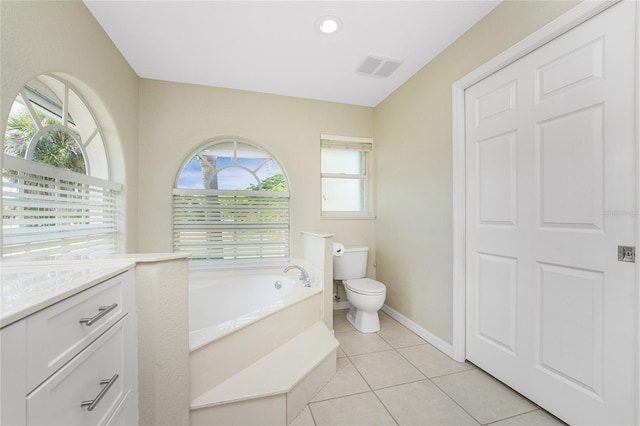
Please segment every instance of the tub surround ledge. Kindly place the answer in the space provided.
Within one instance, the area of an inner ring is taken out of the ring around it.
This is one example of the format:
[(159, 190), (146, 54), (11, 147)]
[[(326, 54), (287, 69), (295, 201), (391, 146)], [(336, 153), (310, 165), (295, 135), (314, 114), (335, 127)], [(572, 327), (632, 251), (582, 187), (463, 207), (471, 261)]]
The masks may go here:
[[(329, 380), (336, 373), (336, 350), (339, 345), (337, 341), (322, 322), (318, 321), (306, 330), (228, 379), (193, 400), (191, 404), (191, 425), (220, 424), (230, 424), (237, 420), (240, 412), (250, 411), (253, 418), (249, 421), (263, 424), (288, 424), (295, 418), (308, 402)], [(271, 401), (269, 410), (260, 409), (266, 401)]]

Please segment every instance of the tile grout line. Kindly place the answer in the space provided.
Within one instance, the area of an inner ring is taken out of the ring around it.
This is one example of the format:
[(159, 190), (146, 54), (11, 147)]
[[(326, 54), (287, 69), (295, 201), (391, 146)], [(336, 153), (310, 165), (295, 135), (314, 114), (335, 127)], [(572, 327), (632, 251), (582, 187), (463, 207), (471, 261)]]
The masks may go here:
[[(382, 405), (393, 421), (398, 425), (400, 424), (398, 421), (389, 410), (388, 408), (380, 398), (369, 382), (366, 379), (356, 365), (350, 358), (348, 355), (347, 358), (367, 385), (369, 387), (370, 391), (375, 397)], [(383, 337), (379, 336), (377, 336), (381, 338)], [(377, 351), (380, 352), (382, 351)]]
[(529, 411), (518, 414), (517, 414), (500, 419), (487, 423), (483, 424), (483, 426), (487, 426), (506, 420), (511, 419), (528, 414), (536, 411), (540, 411), (540, 408), (536, 408)]
[[(366, 352), (361, 354), (357, 354), (349, 355), (343, 350), (345, 356), (350, 363), (369, 388), (369, 392), (371, 392), (384, 408), (394, 422), (398, 425), (400, 424), (399, 422), (393, 415), (388, 408), (380, 398), (376, 391), (366, 379), (351, 358), (352, 356), (365, 355), (370, 353), (374, 353), (388, 351), (390, 350), (388, 349), (370, 352)], [(394, 351), (403, 359), (405, 359), (399, 351), (387, 340), (377, 332), (375, 334), (387, 344)], [(407, 383), (411, 383), (424, 380), (428, 380), (424, 374), (420, 372), (425, 378), (424, 379), (408, 382)], [(404, 385), (405, 383), (384, 387), (379, 389), (384, 389), (390, 387)], [(414, 368), (419, 371), (414, 365), (410, 363)], [(401, 324), (397, 325), (401, 327), (405, 327)], [(359, 395), (366, 392), (358, 393)], [(383, 328), (381, 325), (381, 329)]]
[(311, 402), (307, 405), (314, 404), (324, 402), (337, 400), (343, 398), (358, 395), (366, 394), (371, 392), (375, 392), (371, 389), (369, 389), (369, 390), (356, 392), (354, 393), (338, 396), (332, 397), (325, 399), (320, 400)]
[[(363, 394), (371, 392), (382, 405), (393, 421), (398, 425), (401, 423), (392, 415), (388, 408), (380, 398), (376, 391), (378, 390), (385, 389), (423, 381), (430, 379), (412, 363), (397, 350), (400, 349), (394, 346), (386, 339), (380, 335), (379, 331), (374, 333), (384, 342), (389, 345), (390, 349), (378, 350), (349, 355), (342, 349), (347, 359), (370, 389), (368, 392), (362, 392), (351, 395)], [(350, 357), (382, 352), (394, 350), (400, 357), (400, 358), (405, 360), (423, 376), (423, 378), (418, 380), (414, 380), (404, 383), (387, 386), (377, 389), (373, 389), (371, 385), (362, 374)], [(381, 331), (382, 328), (394, 326), (403, 328), (414, 334), (403, 325), (399, 323), (383, 327), (381, 324)], [(420, 343), (413, 345), (404, 346), (401, 348), (418, 346), (428, 344), (428, 342), (424, 341)], [(357, 331), (354, 327), (353, 330), (346, 330), (341, 332)], [(336, 397), (334, 399), (343, 398), (341, 397)]]
[[(472, 415), (454, 399), (439, 386), (434, 382), (413, 363), (407, 358), (399, 351), (395, 347), (394, 349), (398, 354), (421, 373), (425, 376), (426, 380), (433, 384), (434, 386), (448, 398), (457, 406), (473, 419), (479, 425), (483, 425), (480, 421)], [(436, 377), (441, 377), (453, 374), (457, 374), (461, 372), (455, 372)], [(429, 343), (425, 341), (426, 344), (430, 344)]]
[[(506, 420), (529, 414), (537, 411), (546, 412), (543, 408), (537, 407), (527, 411), (502, 418), (483, 423), (462, 406), (462, 405), (432, 379), (444, 378), (450, 376), (457, 375), (475, 370), (483, 371), (476, 366), (469, 362), (470, 367), (459, 371), (450, 372), (429, 377), (413, 362), (400, 351), (402, 349), (411, 348), (426, 345), (434, 346), (418, 336), (423, 342), (404, 346), (396, 347), (387, 339), (379, 334), (384, 328), (395, 327), (399, 329), (402, 327), (411, 333), (416, 334), (400, 323), (393, 324), (381, 325), (381, 329), (375, 333), (389, 348), (359, 353), (349, 354), (342, 348), (341, 349), (349, 363), (354, 367), (361, 378), (367, 385), (370, 391), (364, 392), (359, 392), (352, 394), (328, 399), (323, 401), (372, 392), (394, 421), (399, 424), (398, 420), (392, 414), (377, 393), (377, 391), (419, 382), (427, 380), (434, 385), (436, 389), (444, 395), (479, 425), (488, 426)], [(394, 351), (403, 359), (420, 373), (425, 378), (382, 387), (378, 389), (373, 389), (371, 385), (365, 378), (352, 359), (354, 357), (383, 352), (392, 350)], [(351, 328), (339, 331), (335, 331), (335, 334), (357, 331), (353, 326), (349, 324)], [(312, 413), (312, 418), (316, 426), (317, 424)]]
[[(397, 348), (394, 347), (393, 350), (402, 358), (400, 359), (404, 359), (422, 375), (424, 376), (427, 381), (428, 379), (424, 373), (423, 373), (415, 366), (410, 362), (399, 352)], [(384, 403), (380, 398), (378, 394), (374, 391), (374, 393), (378, 399), (382, 404), (390, 415), (398, 425), (400, 424), (398, 420), (392, 414)], [(414, 383), (423, 380), (415, 380), (417, 381), (413, 381), (405, 383), (394, 385), (397, 386), (405, 385), (409, 383)], [(391, 343), (386, 342), (389, 344)], [(392, 386), (387, 387), (388, 388)]]
[[(534, 409), (526, 412), (503, 418), (495, 420), (491, 422), (484, 424), (463, 407), (450, 395), (429, 377), (425, 374), (413, 363), (401, 353), (398, 349), (394, 347), (394, 349), (397, 353), (425, 376), (428, 381), (432, 383), (432, 384), (452, 401), (456, 405), (471, 417), (475, 421), (480, 425), (485, 426), (515, 417), (517, 417), (537, 410), (539, 409)], [(467, 372), (473, 370), (471, 367), (470, 369), (449, 373), (444, 374), (437, 376), (433, 376), (433, 378), (444, 377), (462, 373)], [(419, 345), (406, 346), (409, 347), (414, 347)], [(389, 344), (382, 336), (379, 336)], [(414, 383), (418, 381), (408, 382), (409, 383)], [(425, 344), (429, 344), (429, 343), (425, 341)], [(401, 323), (400, 325), (404, 327)], [(474, 367), (477, 369), (479, 367)]]
[[(398, 426), (400, 423), (393, 415), (386, 405), (380, 398), (376, 391), (378, 390), (405, 385), (410, 383), (414, 383), (426, 380), (429, 378), (412, 363), (407, 359), (399, 352), (397, 347), (393, 346), (389, 341), (379, 334), (379, 332), (375, 333), (384, 341), (399, 355), (401, 359), (404, 359), (424, 377), (424, 379), (416, 380), (404, 383), (397, 384), (390, 386), (383, 387), (375, 390), (372, 390), (375, 396)], [(402, 324), (397, 324), (401, 327), (407, 328), (402, 325)]]
[[(391, 347), (391, 349), (397, 353), (401, 358), (405, 360), (425, 377), (424, 379), (388, 386), (380, 389), (390, 388), (420, 381), (427, 380), (431, 383), (457, 406), (479, 425), (483, 424), (465, 409), (454, 399), (434, 382), (413, 363), (402, 354), (397, 348), (393, 346), (382, 336), (380, 336), (377, 331), (375, 334)], [(343, 350), (346, 357), (355, 368), (358, 373), (369, 387), (370, 389), (386, 410), (394, 421), (399, 424), (397, 420), (382, 401), (376, 392), (371, 386), (351, 359), (352, 356), (366, 355), (370, 353), (389, 351), (389, 349), (373, 351), (350, 355)], [(437, 377), (442, 377), (460, 373), (468, 370), (464, 370), (464, 371), (445, 374)], [(424, 343), (408, 346), (406, 347), (413, 347), (425, 344), (430, 344), (424, 340)], [(407, 328), (403, 324), (397, 324), (401, 327)]]
[(317, 426), (317, 421), (316, 423), (315, 417), (311, 408), (311, 402), (307, 403), (307, 405), (312, 421), (314, 426)]
[[(462, 410), (466, 413), (475, 421), (480, 425), (484, 424), (461, 405), (450, 395), (436, 383), (430, 379), (429, 379), (434, 386), (439, 390), (456, 405)], [(455, 374), (459, 374), (457, 373), (452, 373)], [(441, 377), (443, 376), (438, 376)], [(495, 420), (498, 421), (500, 420)]]
[(400, 425), (399, 421), (397, 420), (389, 410), (388, 408), (380, 398), (378, 395), (375, 391), (372, 391), (373, 394), (376, 398), (382, 405), (391, 418), (397, 424), (395, 425)]

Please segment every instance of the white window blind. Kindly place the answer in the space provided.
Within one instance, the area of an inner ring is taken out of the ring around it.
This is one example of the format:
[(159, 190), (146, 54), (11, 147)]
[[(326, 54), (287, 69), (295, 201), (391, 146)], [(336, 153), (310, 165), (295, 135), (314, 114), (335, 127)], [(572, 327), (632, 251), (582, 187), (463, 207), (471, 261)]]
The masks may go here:
[(39, 163), (5, 155), (3, 159), (2, 182), (2, 208), (3, 212), (2, 233), (3, 247), (1, 256), (5, 259), (76, 256), (90, 253), (96, 255), (118, 253), (118, 236), (119, 214), (117, 200), (121, 185), (94, 177), (69, 171)]
[(263, 263), (287, 261), (289, 257), (289, 230), (290, 196), (288, 191), (274, 191), (173, 189), (173, 233), (174, 251), (188, 253), (191, 259), (204, 260), (219, 264), (238, 263)]
[(321, 139), (321, 147), (327, 149), (337, 149), (357, 151), (370, 152), (372, 151), (372, 142), (350, 142), (330, 140)]

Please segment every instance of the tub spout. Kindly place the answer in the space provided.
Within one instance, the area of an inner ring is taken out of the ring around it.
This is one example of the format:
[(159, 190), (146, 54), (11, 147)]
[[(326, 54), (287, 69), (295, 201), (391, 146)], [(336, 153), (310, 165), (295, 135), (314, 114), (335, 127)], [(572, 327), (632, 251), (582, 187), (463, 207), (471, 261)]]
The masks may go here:
[(300, 275), (299, 280), (303, 283), (305, 287), (310, 287), (311, 283), (310, 277), (309, 276), (307, 272), (303, 267), (296, 265), (292, 265), (285, 267), (283, 272), (286, 273), (292, 269), (296, 269), (300, 271)]

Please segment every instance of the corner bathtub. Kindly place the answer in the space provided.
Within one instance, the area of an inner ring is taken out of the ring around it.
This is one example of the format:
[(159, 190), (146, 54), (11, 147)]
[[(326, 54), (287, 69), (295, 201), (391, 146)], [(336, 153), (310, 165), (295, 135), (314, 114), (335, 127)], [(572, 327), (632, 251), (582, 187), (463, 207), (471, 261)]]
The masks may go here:
[(295, 278), (298, 274), (285, 275), (279, 270), (260, 273), (234, 274), (211, 271), (198, 271), (190, 273), (189, 290), (189, 345), (191, 351), (249, 325), (267, 316), (284, 309), (321, 291), (317, 286), (305, 287)]
[(192, 401), (284, 344), (322, 319), (322, 289), (314, 283), (311, 287), (305, 287), (298, 281), (296, 273), (282, 274), (282, 268), (257, 272), (225, 272), (198, 270), (190, 272), (189, 297), (189, 341), (190, 385)]

